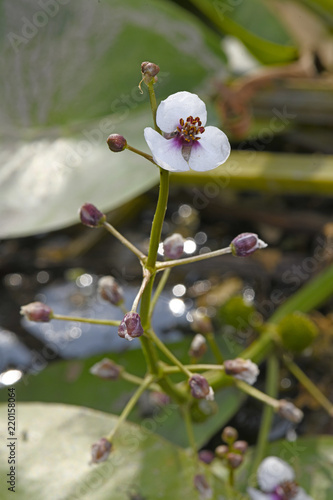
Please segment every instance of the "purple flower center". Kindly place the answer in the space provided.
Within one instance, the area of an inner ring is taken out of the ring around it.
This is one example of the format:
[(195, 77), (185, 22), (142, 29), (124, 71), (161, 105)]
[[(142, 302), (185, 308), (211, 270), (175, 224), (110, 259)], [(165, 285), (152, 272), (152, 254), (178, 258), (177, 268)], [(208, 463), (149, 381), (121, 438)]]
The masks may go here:
[(273, 500), (291, 500), (296, 497), (296, 496), (298, 492), (298, 486), (295, 482), (291, 481), (285, 481), (276, 487), (273, 494), (272, 499)]
[(192, 145), (194, 142), (199, 140), (201, 138), (197, 136), (205, 131), (205, 130), (199, 117), (195, 117), (189, 116), (185, 121), (181, 118), (179, 122), (179, 125), (176, 130), (176, 136), (182, 141), (183, 145)]

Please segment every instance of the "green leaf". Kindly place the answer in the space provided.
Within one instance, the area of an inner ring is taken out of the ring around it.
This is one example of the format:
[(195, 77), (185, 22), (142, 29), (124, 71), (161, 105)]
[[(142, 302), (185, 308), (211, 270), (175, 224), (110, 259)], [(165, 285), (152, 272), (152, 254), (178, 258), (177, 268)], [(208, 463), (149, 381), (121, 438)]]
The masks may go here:
[[(0, 131), (3, 138), (0, 156), (0, 238), (24, 236), (64, 227), (78, 221), (77, 212), (81, 204), (87, 201), (94, 203), (102, 210), (109, 210), (121, 205), (154, 185), (158, 178), (158, 168), (131, 153), (113, 154), (108, 150), (105, 140), (110, 133), (122, 133), (133, 146), (148, 150), (143, 139), (143, 127), (152, 125), (152, 119), (148, 109), (148, 91), (140, 94), (138, 86), (141, 77), (140, 64), (147, 58), (158, 63), (161, 69), (156, 90), (159, 99), (179, 90), (193, 90), (204, 81), (208, 72), (212, 75), (221, 68), (221, 61), (224, 57), (219, 45), (219, 37), (200, 25), (199, 21), (186, 15), (179, 7), (160, 0), (148, 0), (141, 6), (134, 0), (110, 0), (101, 2), (85, 0), (78, 2), (46, 2), (17, 0), (14, 7), (8, 0), (0, 4), (0, 95)], [(54, 5), (53, 13), (46, 8)]]
[[(181, 449), (155, 436), (149, 428), (126, 423), (121, 426), (114, 440), (114, 448), (108, 460), (100, 465), (89, 465), (91, 445), (101, 437), (107, 435), (116, 423), (116, 417), (84, 408), (61, 405), (35, 403), (37, 404), (18, 404), (17, 409), (17, 439), (16, 487), (15, 498), (41, 500), (50, 499), (83, 500), (87, 499), (102, 500), (125, 500), (135, 494), (147, 499), (158, 498), (169, 500), (176, 498), (189, 498), (199, 500), (199, 495), (193, 485), (193, 479), (198, 470), (196, 461), (192, 459)], [(5, 490), (6, 476), (9, 470), (6, 447), (2, 446), (0, 452), (0, 471), (2, 479), (2, 499), (13, 499), (13, 493)], [(214, 498), (223, 492), (223, 484), (212, 476), (207, 467), (205, 474), (214, 492)], [(7, 420), (7, 405), (1, 405), (0, 412), (2, 422)]]
[(228, 0), (208, 0), (204, 2), (197, 0), (191, 0), (191, 3), (195, 5), (222, 33), (230, 34), (240, 39), (255, 56), (262, 62), (266, 64), (276, 64), (290, 61), (297, 57), (297, 49), (294, 42), (286, 29), (274, 14), (265, 1), (261, 0), (251, 0), (251, 2), (231, 2)]

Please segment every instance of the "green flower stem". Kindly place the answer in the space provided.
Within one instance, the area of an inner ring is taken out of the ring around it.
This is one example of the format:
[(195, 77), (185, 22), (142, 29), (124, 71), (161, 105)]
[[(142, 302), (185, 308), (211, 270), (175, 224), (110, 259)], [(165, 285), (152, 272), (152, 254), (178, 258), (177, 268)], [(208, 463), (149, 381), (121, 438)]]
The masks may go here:
[(121, 414), (115, 426), (110, 433), (106, 438), (111, 444), (115, 434), (123, 422), (124, 422), (143, 393), (151, 384), (154, 380), (155, 376), (151, 374), (147, 375), (142, 384), (136, 391), (127, 404)]
[(171, 260), (164, 262), (156, 262), (156, 268), (157, 272), (158, 272), (164, 269), (170, 268), (181, 265), (192, 263), (211, 258), (231, 253), (231, 247), (225, 247), (227, 248), (220, 249), (215, 251), (209, 252), (191, 257), (181, 259)]
[(333, 405), (317, 387), (298, 366), (286, 355), (283, 358), (283, 362), (288, 369), (295, 377), (305, 388), (320, 405), (326, 410), (331, 417), (333, 417)]
[(86, 323), (102, 325), (113, 326), (119, 326), (121, 322), (122, 321), (116, 320), (105, 320), (101, 319), (85, 318), (72, 316), (68, 316), (56, 314), (53, 314), (51, 318), (52, 319), (68, 321), (72, 321)]
[(279, 408), (279, 401), (276, 399), (266, 394), (252, 386), (241, 380), (234, 378), (234, 382), (235, 386), (245, 393), (271, 407), (276, 410)]
[(154, 164), (155, 165), (157, 165), (153, 159), (152, 155), (146, 153), (142, 151), (127, 144), (126, 148), (134, 153), (143, 157)]
[[(221, 366), (213, 364), (191, 364), (189, 365), (183, 365), (183, 367), (191, 371), (198, 371), (215, 370), (219, 370), (224, 371), (224, 366)], [(170, 366), (166, 365), (161, 369), (163, 369), (163, 373), (169, 374), (176, 373), (183, 371), (179, 366)]]
[(157, 286), (156, 290), (152, 299), (151, 302), (149, 313), (149, 318), (151, 319), (153, 312), (158, 300), (160, 295), (163, 290), (166, 283), (169, 277), (171, 271), (170, 267), (163, 272), (163, 273)]
[(157, 125), (156, 120), (157, 105), (155, 92), (154, 89), (154, 79), (153, 79), (149, 82), (148, 87), (149, 95), (151, 108), (152, 112), (155, 130), (160, 133), (161, 133), (161, 131)]
[(197, 455), (197, 447), (193, 429), (193, 425), (191, 417), (190, 409), (188, 404), (185, 404), (181, 406), (181, 411), (184, 419), (186, 431), (189, 443), (190, 446), (194, 457), (198, 456)]
[(189, 379), (192, 375), (191, 371), (186, 368), (178, 359), (165, 345), (158, 337), (155, 332), (151, 329), (146, 334), (150, 336), (149, 337), (163, 354), (175, 365), (179, 368), (180, 371), (184, 373)]
[(147, 258), (145, 254), (143, 253), (137, 248), (128, 240), (120, 233), (110, 224), (108, 222), (104, 222), (103, 224), (104, 228), (114, 236), (125, 246), (136, 255), (141, 262), (144, 262)]
[[(125, 371), (121, 371), (120, 375), (122, 379), (129, 382), (140, 386), (144, 383), (144, 379), (142, 379), (142, 378), (132, 374)], [(161, 387), (157, 384), (152, 382), (148, 388), (148, 389), (154, 391), (161, 392)]]
[[(271, 429), (274, 411), (272, 407), (266, 404), (263, 409), (259, 432), (254, 459), (252, 463), (252, 469), (253, 477), (255, 477), (255, 473), (265, 455), (265, 451), (267, 446), (269, 434)], [(272, 353), (267, 360), (267, 370), (265, 392), (266, 390), (267, 395), (273, 398), (277, 398), (278, 394), (279, 368), (279, 363), (277, 357)]]
[(141, 284), (140, 288), (137, 295), (134, 300), (133, 303), (131, 311), (134, 312), (136, 312), (140, 299), (151, 277), (151, 276), (150, 272), (146, 269), (144, 271), (144, 277)]
[(216, 360), (218, 363), (223, 365), (224, 361), (224, 359), (221, 353), (214, 334), (213, 332), (209, 332), (204, 335)]

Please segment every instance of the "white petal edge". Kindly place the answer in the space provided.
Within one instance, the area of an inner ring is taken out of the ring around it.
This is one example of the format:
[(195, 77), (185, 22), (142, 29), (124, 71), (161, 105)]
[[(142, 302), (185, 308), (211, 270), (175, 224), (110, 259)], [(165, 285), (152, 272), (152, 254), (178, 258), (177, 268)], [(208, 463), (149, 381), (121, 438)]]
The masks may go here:
[(291, 466), (281, 459), (275, 456), (271, 456), (264, 459), (261, 463), (259, 467), (257, 472), (257, 476), (258, 484), (261, 490), (265, 492), (272, 492), (276, 486), (286, 481), (293, 481), (295, 477), (294, 471)]
[(176, 145), (173, 139), (167, 140), (157, 132), (150, 127), (144, 128), (144, 136), (149, 148), (152, 153), (154, 161), (163, 169), (173, 172), (183, 172), (189, 170), (189, 166), (182, 156), (181, 147)]
[(202, 134), (198, 144), (192, 147), (189, 163), (190, 168), (196, 171), (208, 171), (216, 168), (225, 162), (230, 155), (231, 149), (227, 136), (219, 128), (212, 126), (205, 127), (205, 132)]
[(252, 500), (270, 500), (270, 495), (263, 493), (258, 490), (248, 486), (247, 491), (251, 499)]
[(156, 122), (158, 126), (163, 132), (170, 133), (176, 130), (176, 128), (179, 124), (179, 121), (182, 117), (185, 121), (190, 116), (199, 117), (202, 123), (202, 126), (205, 126), (207, 119), (207, 112), (205, 103), (195, 94), (186, 91), (182, 91), (171, 95), (166, 99), (162, 101), (158, 107), (156, 117)]

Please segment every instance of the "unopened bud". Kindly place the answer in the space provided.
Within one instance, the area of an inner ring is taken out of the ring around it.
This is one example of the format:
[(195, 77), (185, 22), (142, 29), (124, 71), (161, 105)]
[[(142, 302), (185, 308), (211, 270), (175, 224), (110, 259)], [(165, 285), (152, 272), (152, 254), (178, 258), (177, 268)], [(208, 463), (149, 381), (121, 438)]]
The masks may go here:
[(279, 403), (278, 412), (280, 416), (294, 423), (298, 423), (302, 420), (304, 416), (303, 412), (292, 403), (286, 400), (283, 399), (279, 401)]
[(154, 77), (158, 74), (160, 70), (159, 66), (154, 63), (145, 61), (141, 65), (141, 72), (143, 76), (147, 76)]
[(225, 372), (227, 375), (231, 375), (240, 380), (244, 381), (250, 385), (253, 385), (256, 381), (259, 374), (259, 369), (257, 365), (251, 361), (240, 358), (236, 358), (231, 360), (226, 360), (224, 363)]
[(98, 292), (101, 298), (110, 303), (117, 306), (123, 302), (124, 302), (124, 297), (122, 289), (117, 282), (114, 277), (110, 276), (105, 276), (100, 278), (98, 282)]
[(213, 460), (215, 456), (213, 452), (210, 450), (201, 450), (200, 452), (199, 450), (198, 456), (199, 460), (209, 465)]
[(238, 433), (236, 429), (230, 426), (228, 426), (224, 428), (221, 435), (223, 441), (229, 445), (231, 445), (236, 441), (238, 437)]
[(244, 460), (242, 455), (237, 453), (236, 453), (231, 452), (227, 454), (226, 459), (231, 468), (234, 469), (238, 468), (242, 463), (243, 461)]
[(248, 448), (248, 444), (246, 441), (242, 440), (239, 440), (235, 442), (232, 447), (234, 451), (236, 451), (244, 455)]
[(168, 259), (177, 259), (181, 257), (183, 253), (184, 247), (184, 239), (179, 233), (175, 233), (164, 240), (163, 245), (164, 256)]
[(195, 487), (198, 491), (202, 500), (210, 500), (213, 496), (213, 492), (208, 483), (205, 476), (202, 474), (196, 474), (194, 478), (194, 485)]
[(41, 302), (34, 302), (21, 307), (20, 314), (24, 315), (29, 321), (40, 322), (49, 322), (53, 316), (53, 312), (51, 308), (47, 305)]
[(80, 215), (81, 222), (85, 225), (89, 226), (90, 227), (98, 227), (102, 225), (105, 221), (106, 220), (106, 216), (96, 208), (93, 204), (87, 203), (85, 203), (80, 209), (79, 213)]
[(91, 452), (91, 463), (99, 463), (105, 461), (106, 461), (110, 454), (112, 448), (112, 444), (105, 438), (101, 438), (101, 439), (92, 445)]
[(191, 312), (192, 321), (191, 324), (191, 328), (195, 331), (202, 334), (209, 333), (213, 332), (213, 328), (212, 323), (209, 317), (203, 312), (199, 309), (192, 311)]
[(99, 377), (103, 379), (112, 380), (117, 380), (120, 374), (123, 369), (123, 367), (116, 364), (111, 360), (107, 358), (105, 358), (94, 365), (89, 369), (90, 373)]
[(206, 340), (204, 336), (200, 334), (196, 334), (191, 343), (189, 351), (189, 355), (197, 359), (199, 359), (204, 355), (207, 350), (207, 345)]
[(229, 446), (225, 445), (219, 445), (215, 450), (215, 454), (218, 458), (223, 459), (224, 459), (229, 452)]
[(190, 387), (192, 396), (197, 399), (201, 399), (214, 400), (214, 394), (213, 390), (210, 386), (206, 378), (199, 374), (193, 374), (189, 380)]
[(259, 239), (257, 234), (252, 233), (242, 233), (233, 239), (230, 244), (231, 250), (233, 255), (241, 257), (246, 257), (254, 252), (259, 249), (266, 248), (267, 244), (263, 241)]
[(107, 143), (110, 150), (114, 152), (120, 152), (126, 149), (127, 143), (126, 139), (121, 135), (117, 134), (111, 134), (107, 139)]
[(118, 335), (122, 338), (124, 338), (130, 341), (137, 337), (140, 337), (144, 332), (141, 323), (140, 314), (131, 311), (125, 315), (118, 329)]
[(155, 391), (151, 391), (149, 395), (149, 399), (152, 404), (156, 406), (162, 407), (168, 405), (170, 402), (171, 401), (169, 396), (166, 394), (162, 392)]

